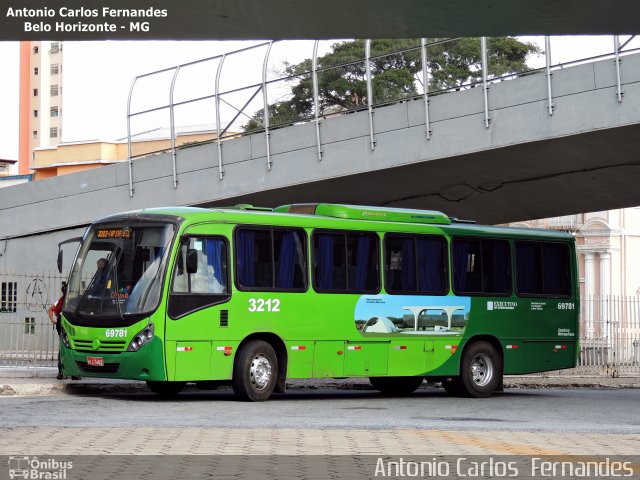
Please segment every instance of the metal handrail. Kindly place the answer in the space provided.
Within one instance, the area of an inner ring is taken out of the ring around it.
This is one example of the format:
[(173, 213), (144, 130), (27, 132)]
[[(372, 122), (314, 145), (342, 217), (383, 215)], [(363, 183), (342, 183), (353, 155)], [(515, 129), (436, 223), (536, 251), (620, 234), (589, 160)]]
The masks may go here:
[[(621, 44), (618, 35), (614, 39), (614, 52), (577, 59), (563, 63), (552, 64), (550, 54), (551, 46), (548, 35), (545, 39), (545, 67), (529, 69), (492, 78), (488, 73), (487, 38), (480, 37), (482, 80), (465, 82), (455, 86), (429, 92), (429, 71), (424, 66), (428, 65), (428, 47), (459, 40), (459, 37), (429, 42), (422, 38), (417, 46), (371, 56), (371, 40), (365, 40), (364, 59), (332, 65), (318, 65), (318, 40), (313, 43), (312, 66), (311, 70), (300, 73), (284, 75), (268, 80), (267, 69), (271, 50), (275, 41), (269, 41), (235, 50), (227, 53), (185, 63), (136, 76), (131, 85), (127, 102), (127, 127), (129, 182), (129, 193), (132, 198), (134, 194), (132, 156), (132, 147), (131, 118), (170, 108), (171, 149), (173, 160), (174, 188), (177, 188), (177, 161), (176, 128), (174, 118), (174, 108), (211, 99), (215, 99), (215, 128), (218, 157), (219, 179), (224, 178), (224, 164), (222, 154), (222, 140), (236, 136), (225, 136), (229, 128), (243, 115), (252, 118), (250, 114), (245, 113), (259, 92), (262, 91), (267, 169), (271, 171), (270, 130), (292, 123), (271, 124), (269, 112), (268, 86), (285, 83), (298, 78), (311, 78), (313, 85), (313, 114), (295, 119), (294, 123), (313, 121), (315, 125), (316, 145), (318, 161), (323, 160), (322, 139), (320, 133), (320, 123), (327, 116), (320, 111), (318, 76), (324, 72), (364, 63), (367, 88), (367, 105), (357, 106), (343, 113), (368, 110), (370, 148), (374, 151), (376, 143), (372, 109), (386, 105), (423, 98), (425, 113), (425, 136), (428, 141), (432, 134), (429, 117), (429, 96), (437, 95), (482, 86), (484, 102), (484, 121), (486, 129), (490, 127), (488, 90), (490, 84), (544, 71), (546, 75), (549, 116), (553, 115), (554, 108), (551, 78), (555, 70), (579, 64), (610, 58), (615, 59), (617, 89), (616, 94), (620, 103), (623, 96), (620, 71), (621, 57), (638, 52), (640, 48), (624, 50), (634, 36)], [(385, 102), (375, 103), (372, 88), (372, 62), (377, 59), (419, 50), (421, 54), (423, 94), (407, 96)], [(263, 61), (261, 82), (220, 91), (220, 82), (224, 61), (228, 56), (267, 47)], [(173, 96), (177, 76), (182, 68), (211, 61), (218, 61), (215, 82), (215, 93), (175, 102)], [(169, 104), (132, 112), (131, 103), (134, 90), (138, 79), (174, 71), (171, 87)], [(239, 108), (226, 101), (223, 96), (253, 91), (253, 95)], [(219, 102), (223, 102), (238, 111), (223, 129)]]
[(268, 170), (271, 170), (272, 165), (270, 153), (269, 123), (269, 109), (267, 93), (267, 82), (266, 78), (267, 74), (268, 59), (273, 43), (271, 42), (268, 47), (263, 62), (262, 81), (263, 103), (263, 124), (265, 131), (265, 141), (267, 161), (267, 166)]
[(317, 53), (319, 44), (318, 39), (314, 43), (312, 62), (313, 86), (313, 95), (314, 109), (315, 123), (318, 161), (321, 161), (323, 153), (322, 151), (320, 133), (319, 107), (318, 94), (319, 96), (318, 87)]
[(369, 122), (370, 136), (370, 147), (372, 151), (375, 150), (376, 141), (375, 140), (373, 121), (373, 111), (372, 88), (371, 67), (370, 50), (371, 40), (367, 39), (365, 44), (366, 66), (367, 101), (367, 106)]
[(173, 103), (176, 79), (180, 71), (181, 66), (177, 66), (175, 70), (172, 80), (170, 90), (170, 108), (169, 106), (170, 114), (171, 142), (172, 161), (173, 175), (173, 179), (174, 189), (177, 189), (178, 182), (177, 177), (177, 169), (176, 165), (177, 161), (176, 156), (176, 134), (175, 130), (174, 107), (174, 103)]
[(490, 124), (490, 120), (488, 102), (488, 84), (487, 80), (488, 74), (487, 46), (486, 37), (481, 37), (481, 54), (482, 76), (483, 93), (484, 105), (484, 119), (485, 127), (489, 128)]

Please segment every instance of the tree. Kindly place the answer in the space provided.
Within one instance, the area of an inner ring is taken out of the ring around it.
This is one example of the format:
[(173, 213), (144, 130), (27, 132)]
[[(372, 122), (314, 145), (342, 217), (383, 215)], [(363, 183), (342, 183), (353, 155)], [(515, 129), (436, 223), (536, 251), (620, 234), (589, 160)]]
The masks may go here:
[[(367, 101), (366, 68), (364, 61), (365, 43), (364, 39), (334, 43), (329, 53), (318, 58), (318, 96), (320, 113), (331, 107), (341, 110), (352, 110), (364, 107)], [(375, 104), (392, 102), (418, 95), (417, 85), (421, 80), (422, 63), (419, 40), (371, 40), (372, 95)], [(428, 71), (430, 76), (429, 89), (435, 91), (459, 87), (464, 84), (478, 81), (482, 78), (480, 38), (463, 38), (440, 43), (443, 39), (430, 39), (428, 49)], [(283, 63), (283, 76), (291, 76), (290, 85), (291, 93), (288, 99), (269, 106), (270, 125), (290, 124), (310, 117), (313, 113), (312, 60), (308, 59), (298, 64)], [(525, 61), (531, 55), (540, 54), (541, 50), (534, 44), (520, 41), (513, 37), (494, 37), (488, 39), (489, 78), (530, 70)], [(259, 110), (243, 128), (248, 131), (263, 127), (263, 111)]]

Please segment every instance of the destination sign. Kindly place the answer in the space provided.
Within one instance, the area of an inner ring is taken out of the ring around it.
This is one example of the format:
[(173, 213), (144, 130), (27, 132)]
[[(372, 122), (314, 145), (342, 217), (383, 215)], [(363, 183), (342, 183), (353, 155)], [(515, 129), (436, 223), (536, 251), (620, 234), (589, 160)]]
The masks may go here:
[(97, 238), (101, 239), (112, 238), (130, 238), (131, 234), (131, 230), (128, 228), (109, 228), (105, 229), (97, 229)]

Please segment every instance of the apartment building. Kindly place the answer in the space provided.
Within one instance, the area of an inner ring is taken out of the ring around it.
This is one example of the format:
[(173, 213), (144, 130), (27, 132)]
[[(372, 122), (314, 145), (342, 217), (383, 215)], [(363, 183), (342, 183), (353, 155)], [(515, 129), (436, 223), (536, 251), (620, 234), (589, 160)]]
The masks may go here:
[(47, 147), (60, 143), (62, 134), (63, 94), (63, 43), (56, 41), (23, 41), (20, 45), (19, 138), (18, 175), (29, 175), (34, 158), (34, 152), (36, 148)]

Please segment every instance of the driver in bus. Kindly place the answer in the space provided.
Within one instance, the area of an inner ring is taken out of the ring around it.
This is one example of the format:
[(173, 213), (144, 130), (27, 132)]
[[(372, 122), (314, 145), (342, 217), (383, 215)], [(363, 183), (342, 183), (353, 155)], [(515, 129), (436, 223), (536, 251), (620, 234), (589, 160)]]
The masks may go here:
[(107, 260), (104, 258), (100, 258), (96, 263), (97, 270), (94, 275), (94, 280), (91, 286), (89, 294), (92, 296), (96, 296), (100, 297), (104, 294), (104, 290), (110, 286), (108, 279), (108, 275)]

